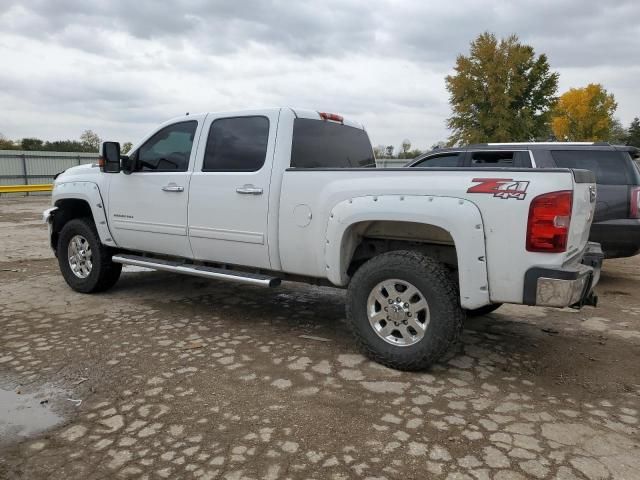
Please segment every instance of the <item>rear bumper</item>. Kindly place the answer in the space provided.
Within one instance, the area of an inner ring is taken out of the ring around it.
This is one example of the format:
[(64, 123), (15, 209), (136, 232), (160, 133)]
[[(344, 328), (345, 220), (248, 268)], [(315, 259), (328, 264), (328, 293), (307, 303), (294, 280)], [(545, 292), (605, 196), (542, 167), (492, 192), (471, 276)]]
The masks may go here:
[(640, 253), (640, 219), (619, 219), (592, 223), (589, 240), (595, 242), (600, 243), (606, 258), (629, 257)]
[(523, 298), (523, 303), (529, 305), (556, 307), (570, 307), (579, 308), (586, 304), (596, 306), (597, 298), (592, 291), (599, 281), (602, 262), (604, 256), (599, 245), (595, 243), (589, 242), (583, 255), (582, 263), (576, 265), (560, 268), (534, 267), (526, 271)]

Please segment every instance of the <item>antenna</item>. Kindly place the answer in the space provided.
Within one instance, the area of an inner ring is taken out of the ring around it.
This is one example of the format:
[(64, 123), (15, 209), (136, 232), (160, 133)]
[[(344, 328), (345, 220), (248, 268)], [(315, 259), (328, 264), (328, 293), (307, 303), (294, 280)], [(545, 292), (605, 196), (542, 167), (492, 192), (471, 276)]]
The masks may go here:
[(189, 112), (185, 112), (187, 113), (184, 115), (189, 116)]

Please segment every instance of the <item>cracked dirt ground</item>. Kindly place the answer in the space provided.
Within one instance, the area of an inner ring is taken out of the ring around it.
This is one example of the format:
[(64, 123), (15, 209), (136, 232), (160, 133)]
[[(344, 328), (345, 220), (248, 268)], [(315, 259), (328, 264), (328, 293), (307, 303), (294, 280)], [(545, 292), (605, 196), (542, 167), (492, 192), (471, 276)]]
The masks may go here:
[(440, 365), (425, 373), (400, 373), (369, 362), (356, 351), (344, 325), (343, 292), (288, 283), (273, 290), (206, 281), (159, 272), (126, 271), (113, 291), (88, 297), (67, 288), (47, 247), (46, 232), (39, 219), (47, 198), (2, 198), (0, 204), (0, 389), (18, 398), (36, 398), (22, 408), (45, 409), (57, 418), (57, 425), (24, 437), (10, 428), (14, 417), (0, 410), (0, 478), (41, 479), (141, 478), (260, 479), (522, 479), (640, 479), (640, 299), (638, 295), (640, 257), (607, 262), (599, 290), (601, 306), (580, 311), (506, 306), (491, 315), (467, 321), (461, 343)]

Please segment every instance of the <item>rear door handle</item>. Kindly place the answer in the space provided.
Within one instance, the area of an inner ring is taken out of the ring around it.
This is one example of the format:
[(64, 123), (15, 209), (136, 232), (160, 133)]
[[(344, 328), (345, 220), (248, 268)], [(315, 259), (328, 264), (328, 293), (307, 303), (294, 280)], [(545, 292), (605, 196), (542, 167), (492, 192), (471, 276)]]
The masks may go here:
[(236, 192), (240, 194), (260, 195), (263, 193), (263, 189), (250, 184), (246, 184), (241, 187), (237, 187)]
[(184, 187), (176, 185), (175, 183), (171, 183), (162, 187), (162, 190), (168, 192), (182, 192), (184, 191)]

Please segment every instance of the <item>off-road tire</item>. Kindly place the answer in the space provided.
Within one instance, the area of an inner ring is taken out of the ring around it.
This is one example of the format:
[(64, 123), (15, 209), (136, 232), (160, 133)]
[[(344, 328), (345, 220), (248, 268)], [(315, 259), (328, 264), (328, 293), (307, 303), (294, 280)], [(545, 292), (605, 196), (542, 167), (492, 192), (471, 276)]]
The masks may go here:
[[(460, 334), (465, 316), (464, 310), (460, 307), (458, 289), (445, 266), (431, 258), (414, 251), (394, 251), (379, 255), (369, 260), (356, 271), (349, 285), (346, 306), (346, 313), (349, 326), (359, 347), (371, 359), (386, 366), (396, 369), (409, 371), (424, 370), (442, 357), (457, 340)], [(378, 283), (389, 279), (397, 279), (409, 282), (418, 289), (428, 304), (430, 319), (423, 336), (416, 344), (405, 346), (391, 345), (377, 334), (369, 322), (367, 311), (367, 303), (370, 292)]]
[[(112, 250), (101, 243), (93, 221), (89, 218), (79, 218), (68, 221), (62, 229), (58, 237), (57, 252), (58, 263), (62, 274), (68, 285), (74, 290), (81, 293), (94, 293), (104, 291), (112, 287), (118, 280), (121, 273), (122, 265), (111, 261)], [(90, 246), (92, 257), (92, 270), (86, 278), (80, 278), (74, 274), (69, 264), (68, 251), (69, 242), (75, 235), (80, 235), (86, 239)]]
[(489, 314), (493, 312), (502, 306), (502, 303), (493, 303), (495, 304), (490, 304), (479, 308), (470, 310), (466, 310), (467, 316), (471, 317), (475, 317)]

